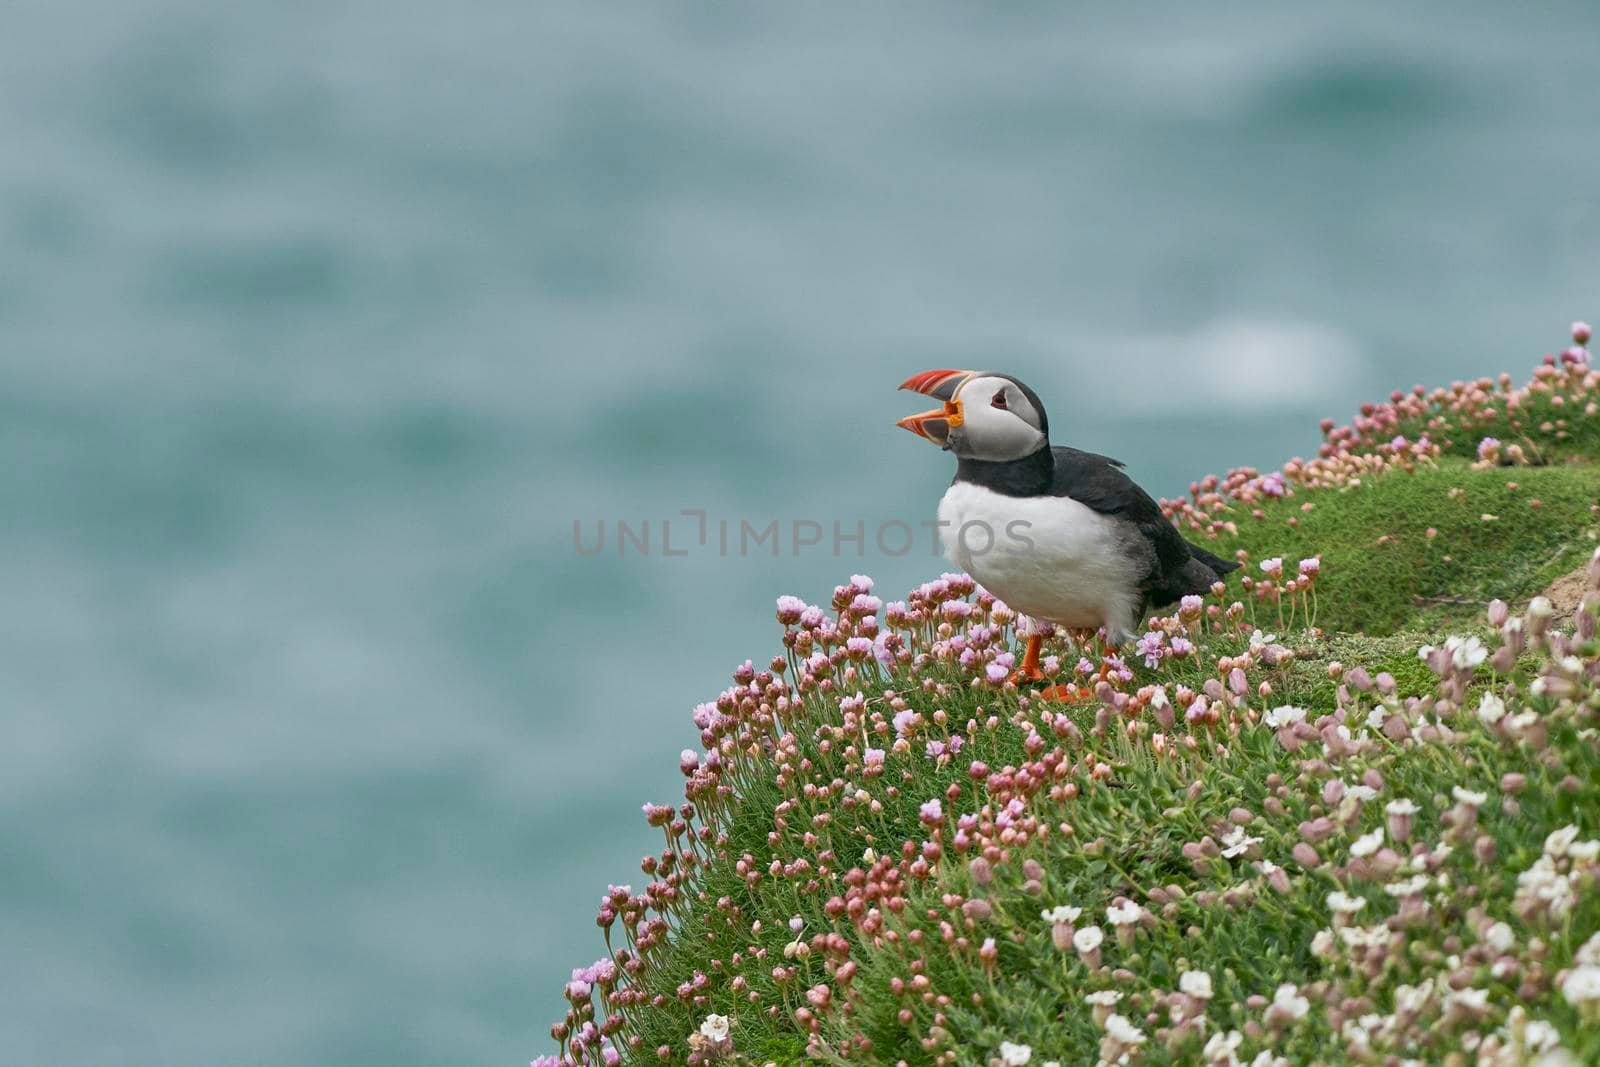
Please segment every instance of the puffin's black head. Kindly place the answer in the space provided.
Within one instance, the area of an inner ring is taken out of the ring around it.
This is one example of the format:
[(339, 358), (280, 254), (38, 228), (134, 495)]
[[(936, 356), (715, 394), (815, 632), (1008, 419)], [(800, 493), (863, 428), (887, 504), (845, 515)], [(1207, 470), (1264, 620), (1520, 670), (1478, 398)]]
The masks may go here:
[(901, 419), (899, 425), (964, 458), (1001, 462), (1024, 458), (1048, 444), (1048, 424), (1043, 405), (1032, 389), (1007, 374), (954, 370), (932, 370), (913, 376), (899, 387), (941, 399), (944, 407)]

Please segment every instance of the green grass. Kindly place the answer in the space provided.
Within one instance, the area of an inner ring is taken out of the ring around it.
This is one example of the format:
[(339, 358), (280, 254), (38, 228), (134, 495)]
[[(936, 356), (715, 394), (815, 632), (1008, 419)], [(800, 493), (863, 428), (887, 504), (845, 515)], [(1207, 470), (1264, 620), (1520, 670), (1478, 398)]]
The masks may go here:
[[(1297, 494), (1265, 506), (1267, 518), (1241, 518), (1238, 536), (1225, 536), (1205, 546), (1223, 553), (1243, 549), (1255, 562), (1278, 554), (1290, 562), (1321, 553), (1327, 574), (1318, 591), (1318, 625), (1329, 629), (1381, 634), (1420, 629), (1479, 614), (1491, 598), (1526, 599), (1583, 562), (1594, 549), (1594, 505), (1600, 497), (1600, 469), (1589, 464), (1474, 470), (1458, 459), (1446, 459), (1435, 467), (1379, 475), (1348, 491)], [(1297, 529), (1285, 524), (1289, 517), (1300, 521)]]
[[(1251, 630), (1270, 631), (1291, 655), (1269, 668), (1259, 650), (1249, 657), (1246, 694), (1213, 725), (1162, 724), (1151, 705), (1121, 715), (1095, 702), (1051, 706), (937, 654), (948, 633), (920, 623), (905, 631), (918, 657), (893, 669), (839, 661), (829, 684), (776, 703), (807, 657), (790, 653), (788, 675), (731, 712), (718, 740), (724, 763), (689, 826), (705, 831), (692, 850), (669, 836), (667, 852), (693, 857), (674, 902), (645, 910), (671, 927), (600, 1010), (621, 1012), (615, 1039), (629, 1060), (993, 1064), (1004, 1041), (1030, 1045), (1033, 1063), (1095, 1063), (1108, 1036), (1083, 997), (1101, 989), (1123, 994), (1116, 1009), (1146, 1036), (1133, 1062), (1198, 1063), (1208, 1036), (1239, 1030), (1238, 1062), (1465, 1062), (1522, 1032), (1510, 1009), (1551, 1026), (1575, 1062), (1600, 1062), (1600, 1025), (1560, 993), (1557, 979), (1600, 926), (1600, 891), (1580, 877), (1571, 910), (1555, 921), (1532, 914), (1517, 900), (1517, 877), (1535, 864), (1551, 831), (1573, 824), (1581, 841), (1600, 837), (1600, 765), (1595, 744), (1600, 695), (1586, 671), (1567, 693), (1564, 657), (1600, 660), (1595, 641), (1532, 642), (1509, 670), (1494, 674), (1489, 663), (1441, 680), (1416, 653), (1450, 634), (1476, 634), (1492, 650), (1505, 638), (1484, 613), (1496, 596), (1519, 606), (1586, 561), (1595, 548), (1600, 434), (1565, 404), (1563, 427), (1547, 431), (1538, 466), (1475, 468), (1470, 462), (1481, 427), (1513, 432), (1484, 417), (1468, 432), (1434, 423), (1445, 453), (1435, 462), (1368, 476), (1345, 488), (1308, 490), (1223, 515), (1238, 526), (1210, 547), (1248, 559), (1216, 607), (1244, 602), (1239, 618), (1192, 629), (1197, 655), (1135, 670), (1123, 694), (1159, 685), (1171, 701), (1227, 680), (1219, 659), (1249, 655)], [(1387, 822), (1384, 803), (1402, 798), (1417, 804), (1408, 842), (1383, 841), (1402, 855), (1415, 843), (1451, 848), (1428, 864), (1427, 913), (1373, 966), (1342, 946), (1330, 957), (1312, 952), (1335, 890), (1364, 898), (1362, 926), (1397, 915), (1408, 869), (1365, 878), (1351, 846)], [(1361, 750), (1324, 758), (1320, 738), (1289, 752), (1261, 717), (1281, 704), (1342, 718)], [(1269, 556), (1323, 560), (1314, 595), (1281, 605), (1242, 594), (1239, 580)], [(1069, 903), (1106, 930), (1100, 970), (1055, 945), (1041, 910)], [(1169, 1011), (1184, 970), (1211, 976), (1204, 1034), (1173, 1026)], [(1153, 918), (1125, 945), (1114, 936), (1104, 910), (1121, 896), (1140, 904)], [(984, 885), (953, 832), (959, 815), (979, 816), (968, 838), (989, 841), (993, 878)], [(1454, 786), (1489, 795), (1470, 834), (1447, 827)], [(1374, 775), (1380, 792), (1353, 812), (1323, 796), (1330, 780), (1354, 784)], [(973, 759), (997, 772), (1045, 759), (1039, 787), (968, 776)], [(731, 1018), (731, 1047), (691, 1048), (690, 1036), (711, 1013)], [(1287, 982), (1310, 1001), (1304, 1017), (1285, 1022), (1263, 1005)], [(1491, 730), (1473, 711), (1486, 691), (1503, 695), (1516, 728)], [(906, 751), (895, 751), (889, 719), (900, 706), (925, 717)], [(1308, 821), (1336, 820), (1310, 864), (1294, 853)], [(1204, 855), (1233, 828), (1260, 840), (1234, 859)], [(1393, 696), (1350, 690), (1354, 667), (1393, 678)], [(922, 748), (957, 733), (966, 741), (959, 756), (939, 765)], [(1024, 836), (1009, 842), (994, 817), (1016, 798)], [(1479, 958), (1489, 922), (1507, 922), (1513, 943)], [(1432, 991), (1420, 1012), (1396, 1014), (1397, 998), (1425, 985)], [(919, 806), (940, 797), (947, 822), (935, 832), (919, 820)], [(882, 776), (862, 773), (862, 747), (887, 749)], [(1408, 724), (1405, 741), (1365, 725), (1375, 706), (1380, 719)], [(836, 905), (865, 882), (875, 894), (857, 914)], [(1451, 986), (1484, 991), (1485, 1008), (1444, 998)], [(1348, 1027), (1376, 1015), (1369, 1057)], [(857, 717), (842, 711), (839, 698), (860, 690), (866, 705)], [(942, 850), (925, 868), (912, 862), (930, 839)], [(786, 960), (784, 947), (798, 939), (811, 953)], [(1538, 396), (1517, 417), (1542, 421)], [(1527, 779), (1516, 793), (1501, 787), (1511, 774)], [(892, 859), (873, 872), (867, 849)], [(618, 921), (610, 945), (630, 943)], [(1070, 666), (1078, 651), (1052, 646)]]
[[(1556, 467), (1471, 470), (1463, 460), (1447, 459), (1409, 474), (1391, 471), (1344, 491), (1298, 494), (1266, 505), (1266, 519), (1240, 518), (1240, 534), (1207, 544), (1218, 552), (1248, 551), (1253, 561), (1279, 555), (1290, 562), (1321, 553), (1327, 574), (1319, 586), (1318, 625), (1328, 629), (1378, 634), (1425, 629), (1456, 619), (1478, 616), (1491, 598), (1527, 599), (1586, 559), (1594, 547), (1592, 509), (1600, 495), (1600, 469), (1584, 463)], [(1299, 519), (1298, 529), (1285, 524), (1289, 518)]]

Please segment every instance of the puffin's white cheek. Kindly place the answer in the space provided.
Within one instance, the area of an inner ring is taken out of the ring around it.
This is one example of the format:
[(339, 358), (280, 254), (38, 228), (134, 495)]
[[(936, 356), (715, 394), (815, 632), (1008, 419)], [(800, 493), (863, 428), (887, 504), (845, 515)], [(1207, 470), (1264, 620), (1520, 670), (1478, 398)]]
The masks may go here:
[(1045, 442), (1044, 435), (1012, 413), (986, 406), (979, 408), (968, 407), (964, 425), (967, 447), (976, 458), (994, 461), (1003, 461), (1021, 458), (1038, 450)]

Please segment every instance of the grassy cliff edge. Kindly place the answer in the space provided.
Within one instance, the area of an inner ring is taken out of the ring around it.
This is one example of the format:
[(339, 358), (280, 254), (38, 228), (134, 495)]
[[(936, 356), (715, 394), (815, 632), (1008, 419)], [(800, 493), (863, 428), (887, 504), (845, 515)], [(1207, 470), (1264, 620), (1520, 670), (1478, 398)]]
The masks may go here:
[(1504, 376), (1391, 395), (1343, 427), (1326, 423), (1320, 454), (1269, 473), (1237, 469), (1163, 505), (1189, 538), (1246, 564), (1231, 582), (1149, 621), (1143, 638), (1106, 660), (1053, 635), (1046, 668), (1082, 688), (1084, 700), (1057, 704), (1009, 681), (1021, 620), (963, 575), (945, 575), (886, 605), (862, 575), (837, 588), (826, 608), (780, 597), (781, 646), (768, 665), (744, 664), (719, 698), (694, 710), (703, 748), (681, 754), (686, 794), (677, 806), (645, 804), (645, 817), (664, 832), (663, 851), (642, 861), (643, 883), (609, 888), (597, 917), (608, 952), (567, 983), (568, 1015), (552, 1027), (558, 1050), (534, 1064), (637, 1062), (996, 1064), (1571, 1064), (1600, 1062), (1600, 567), (1600, 375), (1589, 367), (1587, 327), (1575, 323), (1573, 347), (1545, 359), (1525, 385)]

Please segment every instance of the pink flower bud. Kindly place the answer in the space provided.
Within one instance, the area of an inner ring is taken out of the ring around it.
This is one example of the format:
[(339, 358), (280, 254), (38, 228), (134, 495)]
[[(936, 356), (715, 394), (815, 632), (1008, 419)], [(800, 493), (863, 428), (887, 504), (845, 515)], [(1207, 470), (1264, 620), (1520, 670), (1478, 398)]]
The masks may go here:
[(1487, 835), (1479, 835), (1474, 844), (1474, 856), (1478, 864), (1483, 867), (1487, 867), (1493, 863), (1497, 850), (1496, 841)]

